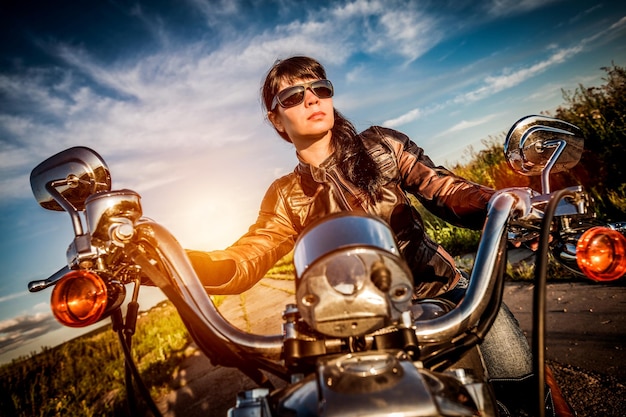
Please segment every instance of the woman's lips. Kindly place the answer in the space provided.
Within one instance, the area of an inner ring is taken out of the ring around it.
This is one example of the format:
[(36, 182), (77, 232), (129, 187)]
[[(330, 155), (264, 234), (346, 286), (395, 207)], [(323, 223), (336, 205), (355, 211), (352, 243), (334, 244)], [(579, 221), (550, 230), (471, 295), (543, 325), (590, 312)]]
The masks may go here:
[(308, 120), (317, 120), (322, 119), (325, 117), (325, 113), (323, 112), (316, 112), (312, 114), (308, 117)]

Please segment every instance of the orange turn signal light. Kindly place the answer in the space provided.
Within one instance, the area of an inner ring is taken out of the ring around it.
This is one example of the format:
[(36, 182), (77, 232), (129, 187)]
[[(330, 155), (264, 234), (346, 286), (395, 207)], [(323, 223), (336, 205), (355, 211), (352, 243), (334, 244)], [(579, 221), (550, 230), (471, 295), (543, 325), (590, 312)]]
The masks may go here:
[(576, 252), (577, 263), (582, 272), (591, 279), (597, 281), (611, 281), (621, 278), (626, 272), (626, 238), (619, 232), (610, 228), (597, 226), (587, 230), (578, 240)]
[(52, 311), (55, 317), (61, 324), (71, 327), (84, 327), (89, 325), (95, 323), (102, 318), (107, 308), (108, 292), (106, 284), (99, 276), (92, 272), (81, 270), (76, 270), (68, 273), (56, 284), (51, 297), (51, 305)]

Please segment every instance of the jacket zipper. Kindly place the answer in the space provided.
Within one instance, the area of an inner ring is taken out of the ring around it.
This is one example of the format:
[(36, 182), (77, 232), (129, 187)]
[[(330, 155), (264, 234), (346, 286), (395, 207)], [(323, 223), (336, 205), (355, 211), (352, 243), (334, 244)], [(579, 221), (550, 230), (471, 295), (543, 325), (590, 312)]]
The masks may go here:
[[(328, 176), (331, 180), (331, 181), (337, 189), (340, 199), (341, 203), (344, 205), (344, 209), (348, 211), (354, 211), (354, 209), (349, 203), (346, 197), (342, 191), (342, 188), (352, 195), (355, 195), (348, 186), (341, 180), (341, 176), (337, 172), (336, 168), (333, 168), (331, 172), (327, 172)], [(362, 209), (367, 212), (367, 210), (361, 205)], [(337, 178), (334, 174), (337, 173)]]

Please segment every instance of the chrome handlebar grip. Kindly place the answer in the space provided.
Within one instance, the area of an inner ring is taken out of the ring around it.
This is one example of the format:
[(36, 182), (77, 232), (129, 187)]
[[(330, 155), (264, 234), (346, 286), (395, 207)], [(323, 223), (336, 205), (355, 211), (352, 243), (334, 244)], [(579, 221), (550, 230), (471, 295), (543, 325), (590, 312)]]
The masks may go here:
[(66, 265), (60, 269), (48, 278), (44, 280), (38, 280), (29, 282), (28, 287), (29, 292), (37, 292), (56, 284), (64, 276), (72, 270)]

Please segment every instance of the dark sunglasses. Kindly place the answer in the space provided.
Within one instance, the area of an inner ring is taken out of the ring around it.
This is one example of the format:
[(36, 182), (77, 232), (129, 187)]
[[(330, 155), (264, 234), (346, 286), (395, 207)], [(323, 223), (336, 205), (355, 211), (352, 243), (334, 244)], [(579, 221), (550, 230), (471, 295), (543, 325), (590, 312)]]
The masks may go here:
[(309, 89), (320, 99), (325, 99), (333, 97), (334, 91), (332, 83), (329, 80), (323, 79), (296, 85), (286, 88), (277, 93), (272, 101), (271, 110), (274, 110), (279, 103), (284, 108), (288, 108), (296, 106), (300, 104), (304, 101), (306, 90)]

